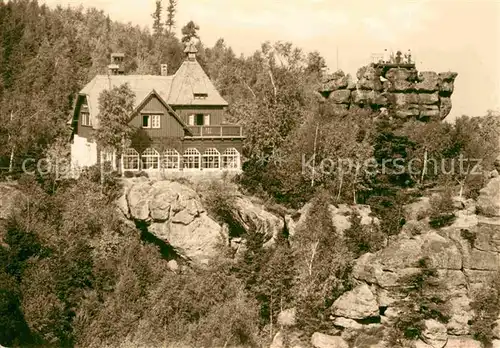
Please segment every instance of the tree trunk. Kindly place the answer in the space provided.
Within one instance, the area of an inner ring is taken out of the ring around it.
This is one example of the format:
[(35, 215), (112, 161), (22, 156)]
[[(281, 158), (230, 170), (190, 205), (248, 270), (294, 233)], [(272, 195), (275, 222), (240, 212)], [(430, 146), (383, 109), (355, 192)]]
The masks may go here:
[(339, 201), (341, 195), (343, 183), (343, 174), (341, 170), (340, 176), (339, 191), (337, 197), (337, 201)]
[[(9, 164), (9, 173), (12, 173), (13, 169), (13, 163), (15, 151), (15, 146), (13, 145), (11, 150)], [(13, 119), (13, 113), (11, 110), (10, 117), (10, 123), (12, 123)], [(12, 138), (11, 133), (12, 132), (9, 132), (8, 140), (9, 144)]]
[(9, 173), (12, 173), (13, 169), (13, 163), (15, 150), (15, 146), (13, 146), (11, 150), (10, 158), (9, 163)]
[(311, 187), (314, 187), (315, 177), (315, 168), (316, 162), (315, 160), (316, 156), (316, 152), (317, 140), (319, 128), (319, 124), (317, 124), (316, 127), (314, 142), (313, 157), (313, 166), (311, 183)]
[(425, 175), (426, 175), (427, 169), (427, 165), (428, 155), (427, 148), (424, 153), (424, 160), (422, 172), (420, 180), (420, 183), (423, 184)]
[(273, 296), (271, 293), (270, 300), (270, 335), (271, 341), (273, 338)]
[(308, 269), (309, 275), (310, 277), (312, 274), (312, 267), (315, 256), (317, 249), (317, 248), (319, 244), (319, 240), (312, 245), (312, 251), (311, 258), (310, 260)]

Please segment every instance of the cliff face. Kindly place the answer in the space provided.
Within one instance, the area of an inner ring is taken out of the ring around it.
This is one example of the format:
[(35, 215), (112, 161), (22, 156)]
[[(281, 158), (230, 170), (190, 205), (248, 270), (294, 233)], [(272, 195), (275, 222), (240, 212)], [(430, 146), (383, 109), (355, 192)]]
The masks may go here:
[(452, 107), (451, 97), (454, 89), (454, 82), (458, 74), (454, 72), (435, 73), (431, 71), (419, 72), (414, 68), (385, 68), (372, 65), (360, 68), (357, 73), (357, 83), (351, 76), (339, 71), (324, 77), (323, 83), (318, 90), (324, 98), (328, 108), (332, 111), (341, 113), (348, 110), (365, 109), (376, 111), (382, 111), (386, 109), (389, 114), (401, 120), (418, 119), (424, 121), (444, 119), (450, 112)]

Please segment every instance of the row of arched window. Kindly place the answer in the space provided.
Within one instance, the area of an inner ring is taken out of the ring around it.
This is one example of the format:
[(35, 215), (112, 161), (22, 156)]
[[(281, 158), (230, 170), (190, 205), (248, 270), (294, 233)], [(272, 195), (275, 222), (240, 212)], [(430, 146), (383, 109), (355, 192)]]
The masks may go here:
[(141, 154), (132, 148), (127, 148), (123, 154), (123, 170), (141, 170), (178, 169), (239, 169), (241, 160), (239, 152), (234, 148), (228, 148), (222, 154), (215, 148), (207, 148), (203, 154), (195, 148), (187, 148), (181, 156), (176, 149), (167, 149), (160, 154), (155, 148), (147, 148)]

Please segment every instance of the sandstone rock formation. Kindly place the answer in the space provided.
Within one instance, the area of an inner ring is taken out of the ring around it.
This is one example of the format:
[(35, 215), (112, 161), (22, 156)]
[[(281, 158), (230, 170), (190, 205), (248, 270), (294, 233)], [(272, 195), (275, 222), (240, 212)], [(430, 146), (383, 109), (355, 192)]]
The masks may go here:
[(490, 180), (486, 187), (480, 190), (480, 195), (478, 199), (478, 207), (483, 215), (492, 216), (500, 217), (500, 175)]
[[(148, 232), (173, 247), (179, 255), (197, 263), (205, 263), (212, 257), (216, 255), (220, 244), (227, 244), (229, 239), (227, 227), (222, 226), (211, 218), (202, 204), (199, 196), (194, 190), (187, 186), (174, 181), (154, 181), (144, 178), (124, 179), (124, 193), (117, 201), (118, 208), (128, 220), (147, 223), (148, 227)], [(284, 224), (283, 219), (265, 210), (263, 205), (239, 194), (234, 200), (231, 213), (235, 221), (245, 230), (253, 228), (267, 236), (267, 246), (272, 245), (274, 238), (283, 230)], [(233, 246), (244, 246), (244, 241), (240, 238), (235, 238), (232, 242)]]
[[(426, 257), (432, 268), (436, 269), (439, 282), (439, 296), (448, 304), (450, 320), (445, 324), (432, 320), (426, 320), (418, 347), (480, 347), (479, 342), (470, 339), (470, 321), (474, 315), (470, 305), (475, 293), (484, 288), (500, 269), (500, 218), (495, 209), (486, 209), (498, 204), (497, 178), (493, 178), (482, 192), (478, 200), (483, 207), (480, 212), (490, 212), (490, 216), (478, 215), (476, 211), (476, 203), (472, 200), (454, 199), (456, 219), (452, 225), (437, 230), (430, 227), (428, 217), (430, 205), (427, 197), (405, 207), (407, 223), (401, 234), (390, 241), (387, 247), (375, 253), (366, 253), (356, 260), (352, 273), (358, 284), (355, 288), (339, 297), (331, 307), (332, 323), (343, 330), (342, 338), (352, 337), (352, 330), (360, 331), (377, 324), (368, 324), (363, 321), (370, 316), (378, 316), (380, 324), (391, 324), (400, 314), (394, 304), (401, 299), (401, 293), (397, 290), (403, 277), (419, 272), (419, 261)], [(474, 236), (475, 240), (465, 239), (464, 231)], [(494, 329), (495, 337), (500, 335), (500, 326)]]
[(326, 98), (323, 102), (327, 102), (326, 108), (332, 113), (341, 113), (348, 110), (363, 109), (367, 108), (376, 111), (383, 107), (388, 109), (390, 114), (400, 120), (419, 119), (425, 121), (436, 119), (443, 120), (450, 112), (452, 107), (451, 98), (454, 88), (454, 82), (458, 74), (453, 72), (438, 73), (431, 71), (418, 72), (415, 68), (394, 68), (386, 69), (373, 65), (360, 67), (357, 73), (357, 83), (353, 82), (351, 76), (339, 71), (324, 77), (324, 81), (318, 91)]
[(197, 262), (204, 263), (217, 252), (217, 244), (224, 240), (221, 226), (209, 217), (201, 204), (198, 194), (188, 187), (173, 181), (162, 181), (154, 182), (147, 179), (125, 181), (125, 193), (118, 201), (118, 206), (126, 217), (135, 221), (142, 221), (149, 224), (148, 231), (161, 240), (171, 245), (180, 255)]
[(338, 336), (332, 336), (324, 334), (318, 332), (314, 332), (311, 338), (311, 343), (313, 347), (318, 348), (348, 348), (349, 346), (347, 342), (340, 337)]
[[(379, 220), (373, 216), (369, 205), (361, 205), (349, 206), (345, 204), (340, 204), (337, 206), (331, 205), (328, 207), (332, 220), (332, 222), (338, 233), (341, 234), (346, 230), (351, 227), (351, 220), (353, 216), (359, 216), (361, 224), (368, 227), (371, 226), (379, 225)], [(290, 235), (292, 236), (299, 230), (305, 227), (306, 220), (310, 213), (312, 207), (310, 203), (306, 203), (298, 212), (298, 217), (292, 218), (292, 216), (286, 216), (285, 218)]]
[(359, 320), (379, 316), (379, 308), (377, 300), (367, 284), (362, 284), (339, 297), (333, 304), (331, 308), (332, 312), (335, 316)]

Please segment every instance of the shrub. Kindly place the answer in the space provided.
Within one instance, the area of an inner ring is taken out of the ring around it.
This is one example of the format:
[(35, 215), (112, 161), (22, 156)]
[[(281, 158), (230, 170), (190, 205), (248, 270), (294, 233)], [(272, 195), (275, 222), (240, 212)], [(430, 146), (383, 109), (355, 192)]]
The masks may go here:
[(204, 194), (204, 204), (207, 208), (209, 214), (221, 224), (227, 224), (229, 228), (229, 233), (231, 237), (238, 237), (243, 235), (247, 232), (235, 215), (235, 210), (233, 206), (233, 203), (236, 196), (234, 192), (231, 192), (231, 189), (223, 183), (212, 181)]
[(296, 298), (298, 326), (306, 332), (311, 334), (315, 331), (326, 330), (327, 333), (331, 328), (330, 314), (329, 309), (335, 300), (346, 291), (350, 290), (352, 286), (351, 272), (352, 268), (353, 256), (335, 229), (328, 207), (331, 202), (327, 193), (323, 192), (312, 201), (310, 212), (305, 222), (305, 227), (294, 234), (295, 255), (297, 271), (297, 278), (293, 292)]
[(471, 325), (471, 332), (474, 338), (475, 339), (482, 342), (486, 345), (490, 344), (494, 337), (493, 334), (493, 330), (500, 313), (500, 275), (498, 272), (487, 285), (486, 283), (481, 290), (476, 292), (473, 300), (471, 303), (471, 308), (475, 314), (470, 323)]
[(425, 319), (434, 319), (443, 323), (447, 323), (449, 319), (449, 310), (444, 299), (443, 301), (440, 294), (443, 290), (441, 285), (437, 278), (437, 273), (435, 269), (429, 267), (429, 262), (426, 258), (419, 260), (419, 265), (420, 271), (415, 274), (400, 278), (401, 292), (404, 298), (396, 303), (396, 307), (400, 310), (400, 315), (395, 323), (395, 328), (397, 332), (396, 337), (410, 339), (417, 339), (421, 335)]
[(474, 248), (475, 242), (477, 238), (477, 236), (476, 232), (468, 230), (469, 229), (461, 229), (461, 237), (469, 242), (471, 248)]
[(343, 232), (344, 237), (349, 250), (357, 257), (358, 257), (367, 252), (374, 252), (382, 248), (385, 241), (385, 237), (378, 227), (379, 226), (363, 226), (361, 223), (361, 216), (353, 216), (351, 219), (351, 227)]
[(434, 228), (439, 228), (451, 225), (456, 218), (454, 214), (454, 207), (452, 198), (452, 194), (451, 190), (446, 190), (440, 195), (431, 197), (430, 201), (431, 207), (429, 225)]

